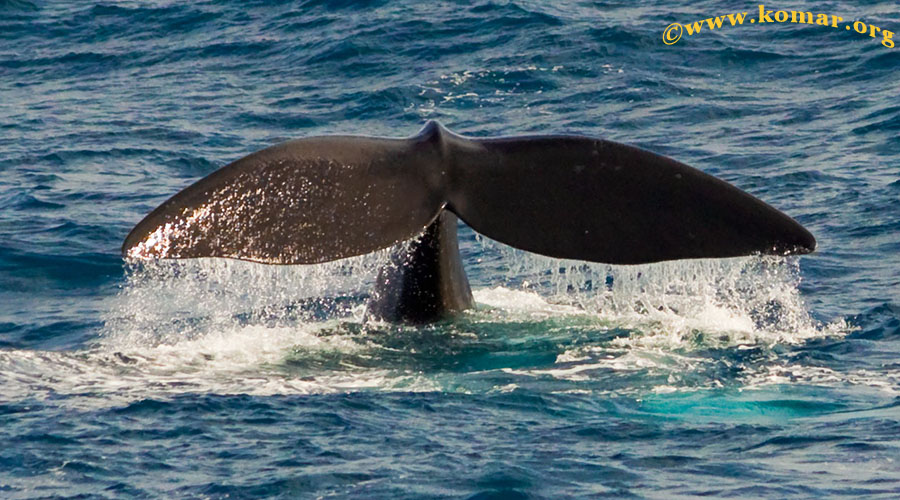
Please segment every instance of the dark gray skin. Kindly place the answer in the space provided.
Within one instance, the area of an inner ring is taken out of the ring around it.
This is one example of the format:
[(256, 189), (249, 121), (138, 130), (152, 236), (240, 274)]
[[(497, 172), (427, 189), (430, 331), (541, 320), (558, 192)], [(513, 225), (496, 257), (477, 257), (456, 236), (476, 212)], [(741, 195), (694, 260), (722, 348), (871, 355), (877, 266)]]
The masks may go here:
[(392, 254), (391, 261), (380, 270), (366, 310), (367, 318), (399, 323), (419, 324), (437, 321), (474, 307), (474, 300), (459, 252), (457, 236), (457, 217), (451, 212), (444, 210), (422, 235)]
[(472, 306), (471, 294), (457, 249), (455, 215), (476, 231), (511, 246), (551, 257), (617, 264), (638, 264), (679, 259), (732, 257), (756, 254), (788, 255), (813, 252), (816, 239), (796, 221), (746, 192), (689, 166), (645, 150), (605, 140), (580, 136), (528, 136), (476, 139), (456, 135), (434, 122), (428, 122), (418, 135), (404, 139), (345, 136), (310, 137), (279, 144), (237, 160), (179, 192), (139, 222), (124, 241), (122, 254), (131, 259), (222, 257), (274, 264), (315, 264), (370, 253), (427, 233), (403, 259), (395, 255), (395, 266), (382, 271), (372, 301), (371, 316), (391, 321), (424, 323)]

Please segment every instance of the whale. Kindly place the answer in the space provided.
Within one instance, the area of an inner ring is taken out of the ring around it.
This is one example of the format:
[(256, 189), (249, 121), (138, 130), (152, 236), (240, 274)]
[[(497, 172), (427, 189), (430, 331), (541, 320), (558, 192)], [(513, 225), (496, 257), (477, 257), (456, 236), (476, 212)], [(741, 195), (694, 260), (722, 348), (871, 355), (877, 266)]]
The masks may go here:
[(457, 134), (430, 120), (416, 135), (406, 138), (337, 135), (300, 138), (272, 146), (232, 162), (175, 194), (136, 224), (123, 242), (122, 253), (126, 260), (184, 259), (218, 257), (276, 265), (311, 265), (357, 256), (392, 247), (385, 265), (379, 270), (367, 304), (366, 319), (419, 325), (440, 320), (474, 307), (474, 299), (460, 254), (457, 233), (460, 220), (473, 230), (505, 245), (549, 257), (611, 264), (632, 265), (683, 259), (806, 254), (816, 250), (816, 238), (794, 219), (732, 184), (665, 156), (622, 143), (580, 135), (538, 135), (476, 138)]

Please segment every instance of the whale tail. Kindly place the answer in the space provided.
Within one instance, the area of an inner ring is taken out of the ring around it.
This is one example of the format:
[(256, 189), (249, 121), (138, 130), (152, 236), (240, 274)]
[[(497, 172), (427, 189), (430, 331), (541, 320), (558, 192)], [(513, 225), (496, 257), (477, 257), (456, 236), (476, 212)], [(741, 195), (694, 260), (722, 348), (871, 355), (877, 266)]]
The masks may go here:
[(723, 181), (674, 160), (627, 145), (581, 136), (542, 136), (477, 139), (457, 136), (431, 121), (418, 135), (405, 139), (340, 136), (315, 137), (291, 141), (259, 151), (226, 166), (182, 190), (145, 217), (126, 238), (122, 250), (127, 258), (171, 258), (224, 257), (274, 264), (313, 264), (369, 253), (409, 239), (421, 233), (445, 209), (452, 211), (473, 229), (504, 244), (547, 256), (617, 264), (636, 264), (677, 259), (731, 257), (754, 254), (796, 254), (813, 252), (817, 244), (813, 236), (796, 221), (760, 200)]

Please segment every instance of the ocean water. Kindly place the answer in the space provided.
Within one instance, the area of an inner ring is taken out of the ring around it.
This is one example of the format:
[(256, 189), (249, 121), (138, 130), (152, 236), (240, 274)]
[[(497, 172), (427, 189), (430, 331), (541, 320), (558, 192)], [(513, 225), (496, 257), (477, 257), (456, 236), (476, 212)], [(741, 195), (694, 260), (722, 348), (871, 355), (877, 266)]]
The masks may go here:
[[(492, 1), (261, 1), (233, 2), (0, 0), (0, 498), (42, 498), (897, 498), (900, 492), (900, 50), (850, 30), (791, 24), (748, 24), (684, 36), (676, 45), (662, 44), (665, 26), (743, 11), (754, 17), (759, 5), (740, 2)], [(146, 213), (180, 189), (232, 160), (285, 139), (332, 133), (407, 136), (432, 118), (456, 132), (475, 136), (574, 132), (634, 144), (678, 159), (733, 183), (793, 216), (817, 236), (820, 249), (810, 256), (689, 261), (630, 267), (559, 261), (515, 251), (461, 228), (461, 248), (479, 307), (455, 320), (418, 328), (363, 322), (365, 295), (385, 252), (320, 266), (276, 267), (214, 259), (128, 266), (118, 252), (125, 235)], [(895, 1), (810, 3), (807, 9), (900, 31)]]

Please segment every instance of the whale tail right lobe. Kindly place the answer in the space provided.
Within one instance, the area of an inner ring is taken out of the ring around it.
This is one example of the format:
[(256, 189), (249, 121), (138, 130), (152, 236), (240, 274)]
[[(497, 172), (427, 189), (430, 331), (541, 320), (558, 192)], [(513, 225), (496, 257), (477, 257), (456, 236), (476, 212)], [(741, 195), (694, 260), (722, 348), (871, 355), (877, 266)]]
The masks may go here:
[(769, 205), (727, 183), (681, 163), (641, 149), (603, 140), (577, 136), (543, 136), (478, 139), (457, 136), (431, 121), (418, 135), (407, 139), (336, 136), (301, 139), (268, 148), (230, 164), (191, 185), (168, 200), (137, 224), (124, 242), (123, 253), (130, 258), (226, 257), (275, 264), (310, 264), (359, 255), (381, 249), (418, 235), (447, 208), (485, 236), (521, 249), (553, 257), (619, 264), (635, 264), (677, 259), (729, 257), (753, 254), (811, 253), (817, 245), (812, 235), (794, 220)]
[(809, 253), (816, 248), (815, 238), (793, 219), (749, 194), (721, 180), (669, 158), (623, 144), (591, 138), (562, 136), (489, 139), (476, 141), (477, 147), (456, 148), (457, 181), (449, 193), (450, 206), (472, 229), (513, 247), (553, 257), (619, 264), (637, 264), (679, 259), (732, 257), (754, 254), (778, 254)]

